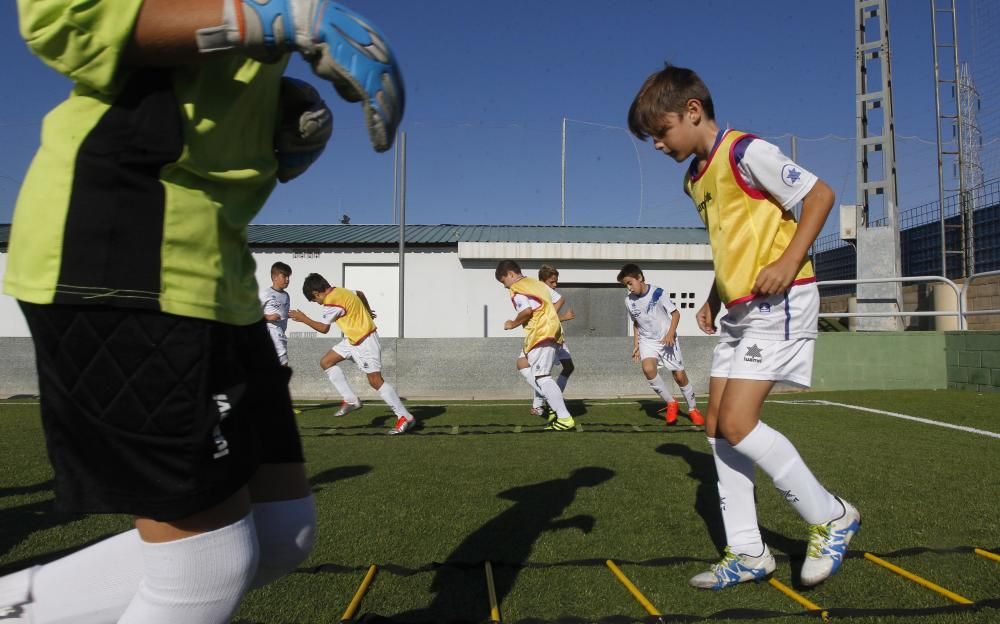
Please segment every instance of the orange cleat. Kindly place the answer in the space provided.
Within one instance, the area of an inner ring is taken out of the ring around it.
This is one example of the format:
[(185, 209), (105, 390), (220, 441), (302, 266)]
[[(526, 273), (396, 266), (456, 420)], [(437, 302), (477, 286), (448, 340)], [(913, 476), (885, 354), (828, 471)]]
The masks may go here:
[(665, 416), (665, 420), (667, 425), (672, 425), (676, 424), (677, 420), (678, 411), (679, 405), (677, 401), (672, 401), (667, 403), (666, 411)]
[(703, 426), (705, 423), (704, 419), (700, 412), (697, 408), (693, 408), (689, 410), (688, 415), (693, 425), (699, 426)]

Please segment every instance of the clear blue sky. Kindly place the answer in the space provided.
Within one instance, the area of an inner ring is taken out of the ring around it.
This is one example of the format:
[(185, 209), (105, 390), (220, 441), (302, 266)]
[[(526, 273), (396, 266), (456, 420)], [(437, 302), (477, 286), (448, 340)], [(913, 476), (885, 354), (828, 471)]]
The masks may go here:
[[(652, 0), (612, 2), (580, 0), (487, 2), (368, 0), (348, 3), (383, 27), (400, 61), (407, 88), (407, 110), (402, 129), (408, 133), (407, 223), (559, 224), (561, 118), (570, 117), (567, 154), (567, 223), (573, 225), (701, 225), (680, 187), (682, 168), (641, 142), (637, 151), (625, 127), (628, 106), (642, 80), (666, 61), (696, 69), (712, 90), (719, 123), (770, 137), (788, 152), (787, 133), (810, 139), (831, 135), (853, 138), (855, 133), (854, 0), (794, 3), (706, 0), (694, 4)], [(354, 223), (387, 223), (392, 221), (393, 155), (375, 155), (368, 146), (360, 109), (341, 101), (331, 89), (323, 89), (336, 117), (333, 141), (319, 162), (302, 178), (277, 189), (256, 223), (334, 223), (346, 212)], [(905, 208), (936, 199), (935, 135), (929, 3), (890, 0), (896, 129), (899, 135), (921, 137), (899, 141), (900, 207)], [(36, 147), (42, 116), (68, 93), (69, 82), (31, 56), (17, 34), (14, 2), (4, 2), (0, 9), (5, 85), (0, 99), (0, 223), (10, 222), (18, 187)], [(843, 204), (854, 202), (854, 147), (852, 142), (831, 138), (821, 141), (799, 141), (798, 161), (828, 181)], [(296, 60), (288, 73), (309, 79), (309, 67)], [(969, 0), (959, 0), (960, 20)]]

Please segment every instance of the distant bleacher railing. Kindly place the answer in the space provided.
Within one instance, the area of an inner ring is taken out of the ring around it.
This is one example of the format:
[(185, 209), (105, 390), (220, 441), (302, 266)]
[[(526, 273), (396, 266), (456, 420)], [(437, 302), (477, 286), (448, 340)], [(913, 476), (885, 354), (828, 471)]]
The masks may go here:
[[(939, 202), (935, 201), (900, 212), (901, 269), (904, 277), (932, 275), (941, 275), (941, 234)], [(1000, 270), (1000, 179), (994, 179), (972, 190), (975, 273)], [(835, 233), (817, 238), (813, 248), (813, 257), (819, 281), (856, 279), (857, 262), (856, 249)], [(959, 220), (959, 204), (957, 194), (945, 198), (944, 211), (946, 224), (957, 224)], [(960, 255), (953, 255), (948, 258), (946, 277), (953, 279), (965, 277)], [(829, 286), (821, 289), (822, 296), (830, 296), (855, 293), (855, 286)], [(947, 228), (946, 233), (949, 250), (959, 248), (960, 234), (958, 228)], [(881, 220), (872, 225), (881, 225)]]

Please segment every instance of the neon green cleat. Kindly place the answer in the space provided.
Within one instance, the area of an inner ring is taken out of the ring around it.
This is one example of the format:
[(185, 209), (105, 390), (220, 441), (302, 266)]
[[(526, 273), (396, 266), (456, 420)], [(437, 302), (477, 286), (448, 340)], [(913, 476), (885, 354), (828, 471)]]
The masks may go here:
[(571, 416), (565, 419), (561, 418), (556, 418), (550, 421), (549, 424), (544, 427), (544, 430), (565, 431), (575, 429), (575, 421)]

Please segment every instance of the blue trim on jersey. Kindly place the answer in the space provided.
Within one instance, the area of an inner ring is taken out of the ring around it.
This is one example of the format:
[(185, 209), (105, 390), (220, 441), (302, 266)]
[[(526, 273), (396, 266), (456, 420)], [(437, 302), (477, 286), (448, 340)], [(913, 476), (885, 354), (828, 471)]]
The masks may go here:
[(733, 144), (733, 156), (735, 164), (739, 164), (742, 160), (749, 145), (754, 139), (755, 137), (751, 135), (745, 135)]
[(647, 314), (651, 312), (659, 301), (663, 294), (663, 289), (658, 287), (654, 290), (652, 294), (651, 299), (647, 306), (646, 311)]

